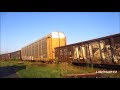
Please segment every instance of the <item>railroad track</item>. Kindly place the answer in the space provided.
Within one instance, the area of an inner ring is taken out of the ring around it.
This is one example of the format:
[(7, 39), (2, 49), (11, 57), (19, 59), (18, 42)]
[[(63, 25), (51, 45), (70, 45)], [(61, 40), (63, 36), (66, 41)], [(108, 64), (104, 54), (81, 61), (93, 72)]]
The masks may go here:
[(103, 68), (107, 69), (120, 70), (120, 65), (114, 65), (102, 64), (91, 64), (79, 63), (72, 63), (73, 65), (80, 66), (90, 67), (97, 68)]
[(103, 75), (99, 73), (87, 73), (85, 74), (68, 74), (63, 77), (67, 78), (99, 78)]

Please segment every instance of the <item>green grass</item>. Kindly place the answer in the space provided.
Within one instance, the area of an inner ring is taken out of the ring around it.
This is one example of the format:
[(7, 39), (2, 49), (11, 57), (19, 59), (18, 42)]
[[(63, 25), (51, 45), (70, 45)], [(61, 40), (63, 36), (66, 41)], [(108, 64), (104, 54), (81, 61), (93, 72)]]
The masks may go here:
[[(94, 68), (86, 67), (74, 66), (70, 64), (66, 63), (56, 64), (45, 64), (38, 62), (32, 62), (24, 61), (23, 63), (20, 61), (16, 61), (12, 60), (14, 61), (0, 61), (0, 67), (7, 66), (11, 66), (15, 65), (17, 66), (21, 66), (25, 65), (26, 67), (26, 69), (23, 69), (19, 71), (17, 71), (17, 75), (18, 74), (20, 78), (64, 78), (64, 75), (69, 74), (75, 74), (90, 73), (94, 73), (99, 70), (100, 70), (102, 69)], [(103, 79), (104, 77), (113, 78), (120, 78), (120, 71), (117, 72), (119, 73), (113, 74), (103, 74)]]
[(26, 78), (59, 78), (59, 71), (57, 70), (53, 70), (52, 68), (44, 67), (32, 66), (34, 67), (30, 66), (29, 67), (28, 66), (26, 70), (22, 70), (17, 73), (21, 76), (19, 77)]

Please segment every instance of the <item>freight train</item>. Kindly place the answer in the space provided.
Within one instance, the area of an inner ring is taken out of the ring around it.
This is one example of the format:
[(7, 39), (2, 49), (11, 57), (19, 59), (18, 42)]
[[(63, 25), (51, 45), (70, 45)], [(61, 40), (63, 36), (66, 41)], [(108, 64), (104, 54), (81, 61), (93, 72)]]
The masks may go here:
[(85, 64), (97, 64), (102, 65), (100, 64), (107, 65), (120, 65), (120, 33), (104, 37), (90, 40), (82, 42), (66, 45), (66, 37), (64, 33), (62, 32), (52, 32), (44, 37), (28, 45), (27, 45), (20, 50), (15, 52), (4, 54), (0, 55), (0, 60), (8, 60), (16, 58), (22, 60), (37, 61), (52, 62), (56, 61), (61, 62), (65, 62)]
[(21, 50), (14, 52), (0, 55), (0, 60), (9, 60), (17, 58), (21, 60), (37, 61), (50, 62), (54, 62), (55, 58), (55, 53), (54, 48), (62, 46), (65, 46), (66, 44), (66, 38), (64, 33), (62, 32), (53, 32), (49, 34), (44, 37), (39, 39), (40, 40), (37, 40), (34, 42), (28, 45), (24, 46)]

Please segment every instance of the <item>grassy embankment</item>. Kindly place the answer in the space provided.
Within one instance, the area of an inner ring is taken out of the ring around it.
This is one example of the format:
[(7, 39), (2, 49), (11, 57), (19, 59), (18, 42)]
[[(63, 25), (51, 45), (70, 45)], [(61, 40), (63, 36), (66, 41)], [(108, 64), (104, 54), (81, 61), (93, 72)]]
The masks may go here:
[[(67, 63), (55, 64), (46, 64), (38, 62), (31, 62), (25, 61), (21, 63), (22, 62), (13, 60), (11, 61), (0, 61), (0, 67), (12, 66), (16, 65), (17, 66), (26, 66), (26, 68), (18, 71), (16, 70), (19, 77), (22, 78), (62, 78), (65, 76), (63, 75), (70, 74), (75, 74), (90, 73), (94, 73), (99, 70), (102, 70), (100, 69), (95, 68), (83, 67), (74, 66), (72, 65)], [(116, 74), (112, 73), (113, 74), (103, 74), (103, 77), (114, 78), (120, 78), (120, 72), (119, 70)]]

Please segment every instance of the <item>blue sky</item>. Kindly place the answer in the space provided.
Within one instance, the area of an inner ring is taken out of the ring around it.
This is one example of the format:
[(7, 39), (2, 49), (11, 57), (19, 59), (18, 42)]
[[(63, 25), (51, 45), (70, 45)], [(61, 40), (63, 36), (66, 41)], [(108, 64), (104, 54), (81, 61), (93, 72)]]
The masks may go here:
[(5, 53), (15, 51), (20, 49), (26, 45), (54, 31), (60, 31), (64, 32), (67, 38), (67, 44), (69, 44), (83, 41), (101, 37), (113, 34), (120, 33), (120, 13), (116, 12), (0, 12), (0, 44), (1, 48), (0, 49), (0, 53)]

